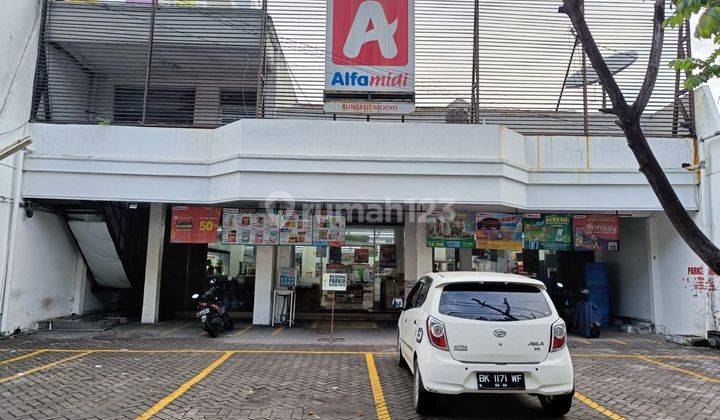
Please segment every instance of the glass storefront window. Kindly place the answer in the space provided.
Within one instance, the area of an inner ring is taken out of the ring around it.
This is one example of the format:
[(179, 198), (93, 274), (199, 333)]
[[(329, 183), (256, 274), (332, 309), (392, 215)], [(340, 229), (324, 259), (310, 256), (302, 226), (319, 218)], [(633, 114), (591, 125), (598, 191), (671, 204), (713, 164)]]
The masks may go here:
[[(347, 226), (345, 246), (339, 247), (327, 247), (295, 246), (295, 266), (299, 271), (298, 288), (298, 311), (311, 311), (330, 308), (331, 302), (328, 295), (320, 290), (323, 272), (344, 273), (348, 275), (348, 290), (344, 293), (336, 292), (336, 310), (378, 310), (390, 308), (392, 299), (402, 293), (397, 268), (397, 251), (395, 247), (395, 228), (380, 228)], [(315, 300), (314, 294), (320, 298)]]

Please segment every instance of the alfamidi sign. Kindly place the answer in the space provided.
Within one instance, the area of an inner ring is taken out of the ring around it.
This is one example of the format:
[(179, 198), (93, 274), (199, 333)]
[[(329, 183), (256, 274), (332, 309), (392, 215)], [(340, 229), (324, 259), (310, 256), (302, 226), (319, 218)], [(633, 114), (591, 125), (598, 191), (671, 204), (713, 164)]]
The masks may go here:
[(332, 113), (382, 114), (405, 114), (414, 111), (414, 0), (328, 0), (327, 19), (325, 82), (325, 112)]

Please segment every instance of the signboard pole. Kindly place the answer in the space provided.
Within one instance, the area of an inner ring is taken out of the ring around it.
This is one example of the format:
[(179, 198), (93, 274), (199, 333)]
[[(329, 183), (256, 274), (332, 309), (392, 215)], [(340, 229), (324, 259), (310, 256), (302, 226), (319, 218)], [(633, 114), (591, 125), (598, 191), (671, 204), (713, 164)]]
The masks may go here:
[(334, 340), (333, 336), (334, 328), (334, 312), (336, 296), (336, 292), (333, 291), (332, 294), (331, 316), (330, 335), (330, 343), (332, 344)]

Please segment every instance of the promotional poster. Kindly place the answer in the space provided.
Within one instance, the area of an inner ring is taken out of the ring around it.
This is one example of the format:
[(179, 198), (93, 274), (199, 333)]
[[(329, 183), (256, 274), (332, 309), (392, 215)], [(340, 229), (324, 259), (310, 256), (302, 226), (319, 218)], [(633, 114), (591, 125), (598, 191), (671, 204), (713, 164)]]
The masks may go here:
[(481, 249), (510, 250), (522, 250), (523, 246), (522, 223), (522, 215), (518, 214), (490, 213), (478, 213), (476, 216), (476, 248)]
[(569, 215), (526, 215), (523, 219), (524, 249), (541, 250), (572, 250), (572, 217)]
[(578, 215), (573, 217), (574, 245), (574, 249), (578, 251), (619, 251), (620, 234), (619, 230), (620, 218), (616, 215)]
[(313, 237), (313, 246), (343, 246), (345, 242), (346, 217), (338, 212), (329, 212), (325, 214), (317, 214), (313, 216), (313, 229), (312, 233)]
[(215, 242), (218, 228), (220, 223), (222, 209), (218, 207), (190, 206), (172, 206), (170, 243), (207, 244)]
[(280, 217), (276, 212), (258, 209), (230, 209), (226, 208), (223, 212), (223, 220), (222, 243), (230, 245), (279, 245), (279, 229)]
[(474, 219), (474, 214), (470, 213), (461, 213), (451, 212), (439, 213), (440, 212), (427, 215), (427, 246), (441, 248), (475, 248)]

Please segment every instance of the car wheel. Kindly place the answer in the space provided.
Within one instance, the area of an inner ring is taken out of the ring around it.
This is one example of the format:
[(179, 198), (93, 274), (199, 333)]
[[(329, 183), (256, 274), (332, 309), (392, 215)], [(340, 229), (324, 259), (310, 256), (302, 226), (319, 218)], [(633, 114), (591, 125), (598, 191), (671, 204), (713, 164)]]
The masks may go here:
[(398, 333), (397, 346), (397, 362), (399, 367), (404, 369), (408, 369), (409, 367), (403, 356), (401, 347), (401, 343), (400, 338)]
[(414, 378), (413, 395), (415, 410), (418, 414), (429, 414), (433, 406), (433, 395), (425, 389), (417, 361), (415, 359), (414, 366)]
[(574, 393), (574, 390), (568, 394), (549, 396), (540, 395), (539, 398), (543, 410), (547, 415), (555, 417), (561, 417), (568, 413), (571, 407)]

